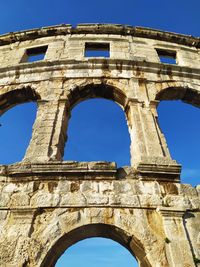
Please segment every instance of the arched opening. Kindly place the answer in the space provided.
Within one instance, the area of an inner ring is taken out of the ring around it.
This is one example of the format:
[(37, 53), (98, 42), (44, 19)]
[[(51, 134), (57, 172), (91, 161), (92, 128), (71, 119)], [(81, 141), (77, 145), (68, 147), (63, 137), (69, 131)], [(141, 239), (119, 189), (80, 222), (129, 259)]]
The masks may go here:
[[(13, 90), (1, 95), (0, 96), (0, 144), (1, 149), (0, 158), (0, 164), (8, 164), (16, 162), (21, 161), (25, 153), (27, 147), (31, 138), (32, 132), (32, 127), (36, 117), (37, 105), (33, 102), (40, 98), (38, 94), (30, 87), (23, 87), (25, 88)], [(30, 101), (32, 103), (26, 103)]]
[(78, 86), (71, 90), (68, 96), (69, 103), (71, 108), (73, 107), (84, 100), (94, 98), (102, 98), (106, 99), (111, 100), (119, 104), (120, 106), (125, 107), (127, 99), (124, 93), (119, 89), (113, 86), (104, 83), (98, 84), (91, 83), (84, 86)]
[(156, 100), (181, 100), (186, 103), (190, 104), (197, 107), (200, 107), (200, 91), (195, 90), (187, 87), (169, 87), (165, 89), (160, 91), (157, 95), (156, 98)]
[(131, 266), (134, 267), (138, 266), (136, 259), (133, 257), (129, 251), (118, 243), (110, 239), (104, 238), (88, 238), (78, 242), (67, 249), (59, 259), (56, 264), (55, 267), (71, 266), (76, 267), (82, 266), (93, 267), (108, 267), (112, 266), (119, 267), (124, 266), (122, 267), (127, 267)]
[(21, 89), (18, 89), (10, 91), (4, 94), (0, 95), (0, 114), (1, 116), (4, 112), (18, 104), (20, 104), (28, 102), (37, 101), (41, 97), (35, 92), (36, 91), (29, 86)]
[(119, 89), (106, 83), (96, 84), (93, 83), (82, 86), (78, 86), (71, 90), (68, 96), (69, 105), (72, 110), (71, 118), (69, 122), (68, 135), (67, 133), (68, 139), (66, 143), (64, 155), (64, 160), (87, 161), (115, 161), (118, 166), (130, 165), (130, 139), (124, 111), (127, 101), (126, 95)]
[(183, 183), (189, 183), (194, 186), (199, 184), (200, 175), (199, 160), (199, 154), (200, 144), (199, 135), (200, 127), (198, 122), (200, 117), (200, 113), (199, 109), (200, 105), (200, 93), (196, 91), (189, 88), (182, 88), (168, 88), (160, 92), (157, 96), (157, 100), (164, 100), (166, 101), (161, 101), (158, 107), (158, 113), (159, 123), (163, 132), (164, 132), (167, 142), (172, 158), (176, 159), (182, 166), (181, 179)]
[(91, 161), (115, 161), (119, 167), (120, 166), (130, 165), (130, 138), (124, 112), (117, 104), (112, 101), (103, 99), (90, 99), (80, 103), (72, 110), (71, 119), (69, 120), (68, 139), (65, 147), (64, 160)]
[(35, 120), (36, 115), (37, 107), (36, 103), (27, 103), (15, 106), (3, 114), (0, 119), (0, 145), (1, 149), (0, 158), (0, 164), (9, 164), (20, 161), (23, 159), (26, 150), (30, 141), (32, 133), (32, 127)]
[[(106, 224), (91, 224), (87, 225), (84, 225), (73, 230), (67, 233), (62, 236), (55, 242), (47, 253), (43, 261), (40, 266), (43, 267), (47, 267), (45, 266), (51, 267), (55, 266), (56, 263), (62, 254), (70, 247), (80, 241), (88, 238), (97, 237), (105, 238), (110, 239), (118, 243), (128, 250), (131, 254), (131, 255), (137, 259), (139, 263), (139, 266), (146, 267), (151, 267), (148, 261), (143, 247), (141, 243), (137, 240), (131, 236), (127, 234), (127, 232), (115, 226)], [(137, 262), (133, 260), (134, 265)], [(134, 248), (134, 253), (133, 251)]]

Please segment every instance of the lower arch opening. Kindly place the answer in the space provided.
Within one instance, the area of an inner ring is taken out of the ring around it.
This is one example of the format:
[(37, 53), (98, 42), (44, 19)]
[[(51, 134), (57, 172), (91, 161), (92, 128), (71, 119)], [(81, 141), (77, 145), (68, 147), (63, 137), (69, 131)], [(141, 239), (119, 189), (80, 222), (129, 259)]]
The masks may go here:
[[(72, 265), (65, 262), (65, 251), (69, 250), (70, 253), (70, 247), (76, 246), (77, 243), (84, 240), (93, 240), (90, 238), (100, 238), (109, 239), (110, 244), (115, 245), (117, 244), (118, 248), (122, 248), (122, 254), (125, 253), (130, 258), (126, 264), (120, 266), (126, 267), (130, 266), (134, 267), (138, 266), (143, 267), (152, 267), (147, 258), (145, 250), (141, 242), (134, 237), (129, 234), (124, 230), (113, 225), (100, 223), (95, 224), (91, 224), (83, 225), (72, 230), (64, 234), (53, 243), (46, 253), (40, 265), (38, 262), (38, 266), (43, 267), (62, 267), (67, 266), (71, 267), (75, 267), (78, 265)], [(89, 266), (87, 263), (85, 265), (81, 260), (81, 265), (89, 267), (104, 266), (102, 267), (111, 266), (118, 266), (114, 264), (106, 265), (100, 265), (95, 265), (97, 264)], [(114, 254), (114, 258), (118, 256), (114, 248), (113, 256)], [(99, 242), (94, 241), (98, 247)], [(60, 262), (58, 259), (61, 258)], [(136, 264), (138, 260), (138, 265)]]
[(129, 251), (117, 242), (107, 238), (96, 238), (88, 238), (78, 242), (67, 249), (63, 254), (58, 260), (55, 267), (62, 267), (66, 266), (75, 267), (83, 266), (92, 267), (111, 267), (109, 266), (122, 267), (120, 266), (126, 267), (130, 266), (134, 267), (138, 266), (136, 259), (133, 257)]

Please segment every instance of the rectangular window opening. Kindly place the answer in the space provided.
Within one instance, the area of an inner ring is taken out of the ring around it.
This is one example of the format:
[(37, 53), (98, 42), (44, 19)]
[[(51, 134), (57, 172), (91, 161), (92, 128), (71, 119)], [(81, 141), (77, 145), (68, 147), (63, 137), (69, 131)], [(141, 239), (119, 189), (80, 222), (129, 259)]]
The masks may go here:
[(22, 62), (32, 62), (44, 60), (45, 56), (48, 46), (39, 46), (41, 47), (36, 47), (27, 49), (24, 56), (22, 60)]
[(175, 64), (173, 65), (177, 64), (176, 59), (176, 51), (169, 50), (157, 49), (156, 50), (158, 55), (161, 63), (170, 64)]
[(108, 43), (98, 43), (94, 42), (92, 43), (85, 43), (85, 57), (104, 57), (109, 58), (110, 56), (110, 44)]

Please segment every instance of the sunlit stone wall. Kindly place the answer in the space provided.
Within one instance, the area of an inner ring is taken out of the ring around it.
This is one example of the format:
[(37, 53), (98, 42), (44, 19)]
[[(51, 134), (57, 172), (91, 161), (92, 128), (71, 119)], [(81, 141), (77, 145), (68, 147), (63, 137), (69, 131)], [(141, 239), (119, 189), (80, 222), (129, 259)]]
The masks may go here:
[[(82, 24), (74, 28), (69, 25), (63, 25), (7, 34), (0, 36), (0, 115), (17, 104), (32, 101), (37, 102), (38, 108), (30, 143), (22, 162), (6, 166), (0, 164), (0, 266), (19, 266), (46, 267), (53, 266), (61, 254), (71, 245), (84, 238), (95, 236), (108, 237), (124, 245), (136, 258), (140, 267), (183, 267), (197, 266), (200, 256), (200, 187), (180, 184), (180, 175), (181, 167), (170, 155), (165, 138), (158, 125), (157, 104), (163, 100), (180, 100), (199, 107), (200, 99), (199, 65), (200, 61), (200, 39), (194, 37), (144, 28), (118, 25), (92, 25)], [(131, 141), (131, 166), (118, 169), (115, 163), (101, 162), (70, 162), (62, 161), (64, 146), (67, 139), (66, 133), (71, 110), (78, 103), (86, 99), (99, 97), (113, 100), (121, 106), (126, 115)]]

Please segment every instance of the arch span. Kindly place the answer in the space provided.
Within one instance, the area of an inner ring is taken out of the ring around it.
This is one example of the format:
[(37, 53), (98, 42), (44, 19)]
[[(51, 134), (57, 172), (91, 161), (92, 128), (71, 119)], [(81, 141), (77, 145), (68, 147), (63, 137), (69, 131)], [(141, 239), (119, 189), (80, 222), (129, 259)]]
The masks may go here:
[(158, 92), (156, 96), (156, 100), (181, 100), (186, 103), (190, 104), (199, 108), (200, 108), (200, 91), (197, 90), (189, 87), (179, 86), (178, 87), (174, 86), (175, 87), (169, 87), (165, 88)]
[[(130, 252), (139, 262), (141, 267), (152, 267), (146, 258), (144, 249), (141, 243), (130, 235), (125, 231), (120, 228), (113, 225), (100, 223), (90, 224), (84, 225), (74, 229), (60, 237), (54, 244), (48, 252), (46, 256), (41, 265), (41, 267), (53, 267), (58, 259), (65, 250), (76, 243), (84, 239), (94, 237), (102, 237), (111, 239), (119, 243), (123, 246), (130, 251)], [(132, 250), (134, 245), (134, 251)]]
[(84, 84), (76, 87), (70, 90), (70, 92), (67, 97), (68, 97), (70, 107), (72, 108), (81, 101), (93, 98), (104, 98), (110, 100), (112, 100), (124, 108), (127, 102), (127, 98), (125, 94), (122, 90), (117, 87), (110, 85), (106, 83), (102, 83), (98, 84), (94, 83), (90, 83), (88, 84)]
[(0, 96), (0, 115), (1, 115), (9, 109), (13, 107), (18, 104), (21, 104), (27, 102), (36, 101), (40, 99), (40, 97), (38, 93), (32, 88), (29, 86), (25, 87), (21, 88), (23, 89), (17, 89), (10, 91), (7, 92), (1, 95)]
[[(66, 125), (65, 123), (65, 127), (62, 132), (66, 132), (68, 137), (68, 131), (67, 127), (70, 122), (70, 112), (74, 107), (83, 102), (87, 100), (96, 99), (102, 99), (109, 100), (115, 104), (117, 104), (120, 108), (125, 116), (125, 120), (127, 123), (130, 141), (128, 146), (131, 146), (131, 131), (130, 126), (131, 124), (127, 115), (127, 111), (126, 106), (128, 101), (127, 100), (128, 98), (123, 87), (119, 88), (119, 84), (114, 85), (110, 84), (107, 82), (98, 83), (98, 81), (94, 82), (88, 82), (84, 81), (80, 84), (79, 84), (73, 88), (70, 89), (65, 96), (67, 98), (68, 104), (68, 109), (69, 111)], [(131, 155), (130, 151), (128, 155), (129, 160), (128, 165), (130, 164), (131, 160)], [(66, 147), (68, 147), (67, 141), (66, 143)], [(67, 154), (67, 150), (66, 148), (66, 152)]]

